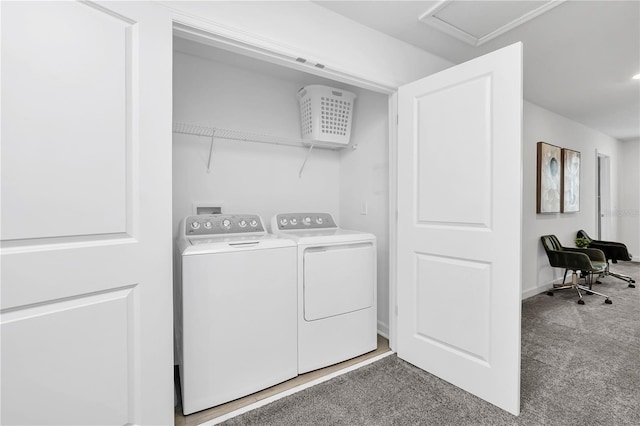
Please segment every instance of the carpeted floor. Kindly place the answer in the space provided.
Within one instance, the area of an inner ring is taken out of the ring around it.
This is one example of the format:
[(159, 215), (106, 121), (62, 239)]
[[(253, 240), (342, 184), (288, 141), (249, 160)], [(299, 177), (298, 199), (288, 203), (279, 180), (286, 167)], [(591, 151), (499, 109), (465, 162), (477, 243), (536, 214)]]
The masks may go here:
[[(522, 349), (521, 416), (515, 417), (391, 355), (372, 364), (226, 421), (224, 425), (315, 425), (595, 425), (640, 425), (640, 288), (629, 288), (625, 282), (607, 276), (594, 290), (610, 295), (613, 304), (607, 305), (596, 295), (586, 296), (586, 305), (577, 305), (577, 295), (568, 291), (558, 293), (552, 297), (541, 294), (523, 301), (522, 318)], [(612, 270), (630, 275), (640, 282), (640, 263), (627, 262), (613, 265)]]

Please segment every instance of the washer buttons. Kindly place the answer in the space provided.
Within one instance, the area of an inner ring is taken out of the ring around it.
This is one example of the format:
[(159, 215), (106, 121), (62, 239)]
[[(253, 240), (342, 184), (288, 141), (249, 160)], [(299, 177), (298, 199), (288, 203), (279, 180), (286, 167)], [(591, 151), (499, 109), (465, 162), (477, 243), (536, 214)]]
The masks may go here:
[(223, 221), (221, 223), (222, 228), (227, 229), (227, 230), (231, 228), (231, 221), (228, 219), (223, 219)]

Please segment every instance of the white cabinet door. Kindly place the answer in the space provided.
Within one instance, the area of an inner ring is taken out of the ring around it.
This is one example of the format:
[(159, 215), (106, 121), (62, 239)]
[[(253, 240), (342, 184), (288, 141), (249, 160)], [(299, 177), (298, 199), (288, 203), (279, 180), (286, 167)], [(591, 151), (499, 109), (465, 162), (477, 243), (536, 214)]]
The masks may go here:
[(173, 424), (173, 385), (171, 277), (171, 17), (152, 4), (117, 2), (1, 2), (2, 147), (1, 226), (2, 295), (0, 317), (2, 346), (1, 423), (9, 425)]
[(521, 279), (521, 223), (522, 47), (516, 44), (399, 88), (398, 169), (398, 251), (397, 275), (398, 333), (397, 348), (399, 357), (514, 414), (519, 414)]

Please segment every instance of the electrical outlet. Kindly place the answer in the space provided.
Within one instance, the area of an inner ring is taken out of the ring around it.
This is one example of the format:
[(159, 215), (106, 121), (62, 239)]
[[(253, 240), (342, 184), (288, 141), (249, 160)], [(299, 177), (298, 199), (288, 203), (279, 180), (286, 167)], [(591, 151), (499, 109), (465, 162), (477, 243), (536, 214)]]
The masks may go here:
[(368, 205), (367, 201), (363, 201), (361, 204), (360, 214), (363, 215), (367, 215), (368, 213)]

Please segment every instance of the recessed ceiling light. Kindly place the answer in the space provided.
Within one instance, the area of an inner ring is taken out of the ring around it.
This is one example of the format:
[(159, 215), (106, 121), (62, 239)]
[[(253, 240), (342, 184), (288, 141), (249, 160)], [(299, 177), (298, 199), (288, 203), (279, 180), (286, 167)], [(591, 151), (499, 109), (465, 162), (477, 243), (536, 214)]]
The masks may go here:
[(634, 79), (639, 80), (640, 78), (640, 74), (637, 74), (633, 76), (632, 79)]

